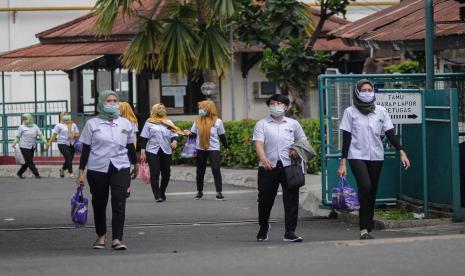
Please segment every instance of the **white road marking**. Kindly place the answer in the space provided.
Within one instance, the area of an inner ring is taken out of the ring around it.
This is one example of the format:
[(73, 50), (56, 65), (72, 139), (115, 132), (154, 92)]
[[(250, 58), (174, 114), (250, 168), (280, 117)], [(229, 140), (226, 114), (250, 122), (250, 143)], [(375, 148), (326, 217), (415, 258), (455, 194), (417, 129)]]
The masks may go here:
[[(224, 191), (221, 193), (225, 195), (234, 194), (242, 194), (253, 193), (257, 193), (257, 191), (253, 189), (248, 189), (250, 190), (238, 190), (228, 191)], [(196, 192), (173, 192), (171, 193), (166, 193), (167, 196), (188, 195), (195, 195), (198, 193)], [(205, 195), (216, 195), (216, 192), (214, 191), (207, 191), (202, 193)]]
[(14, 221), (17, 219), (13, 218), (5, 218), (4, 221)]

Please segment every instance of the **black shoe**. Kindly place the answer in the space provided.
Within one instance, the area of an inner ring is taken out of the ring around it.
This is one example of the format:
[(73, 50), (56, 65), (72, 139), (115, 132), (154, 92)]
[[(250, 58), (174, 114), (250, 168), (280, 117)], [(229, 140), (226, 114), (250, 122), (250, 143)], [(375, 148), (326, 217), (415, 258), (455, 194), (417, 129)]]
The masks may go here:
[(163, 193), (160, 197), (162, 201), (162, 202), (166, 201), (166, 195), (164, 194)]
[(59, 174), (61, 178), (64, 178), (64, 170), (62, 167), (59, 171)]
[(194, 198), (196, 199), (194, 200), (200, 200), (203, 196), (203, 192), (199, 191)]
[(120, 251), (127, 250), (127, 246), (121, 243), (116, 244), (111, 246), (113, 250), (118, 250)]
[(283, 241), (290, 242), (302, 242), (303, 240), (303, 238), (296, 235), (295, 234), (294, 232), (286, 232), (284, 236)]
[(360, 240), (367, 240), (374, 239), (374, 237), (367, 233), (364, 234), (360, 236)]
[(41, 179), (42, 177), (39, 175), (35, 175), (36, 180), (37, 179)]
[(22, 179), (26, 179), (25, 178), (22, 174), (17, 173), (18, 178)]
[(271, 227), (270, 228), (270, 224), (269, 223), (267, 227), (260, 226), (259, 232), (258, 232), (256, 237), (257, 241), (267, 241), (269, 237), (269, 235), (268, 234)]
[(216, 200), (225, 200), (225, 199), (221, 192), (218, 192), (216, 196)]

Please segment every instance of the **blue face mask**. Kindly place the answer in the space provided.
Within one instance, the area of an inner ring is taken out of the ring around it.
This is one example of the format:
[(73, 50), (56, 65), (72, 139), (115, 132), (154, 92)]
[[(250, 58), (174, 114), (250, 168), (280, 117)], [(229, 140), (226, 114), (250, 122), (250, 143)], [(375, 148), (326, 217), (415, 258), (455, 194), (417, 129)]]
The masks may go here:
[(285, 108), (281, 105), (277, 105), (279, 106), (269, 106), (269, 110), (271, 114), (272, 115), (276, 117), (279, 117), (285, 114)]
[(64, 115), (63, 118), (64, 121), (70, 121), (71, 119), (71, 115)]
[(114, 104), (104, 104), (104, 106), (103, 110), (105, 113), (112, 114), (119, 114), (119, 106), (118, 104), (112, 105)]
[(198, 112), (199, 116), (204, 117), (208, 114), (207, 113), (205, 110), (201, 109), (200, 108)]

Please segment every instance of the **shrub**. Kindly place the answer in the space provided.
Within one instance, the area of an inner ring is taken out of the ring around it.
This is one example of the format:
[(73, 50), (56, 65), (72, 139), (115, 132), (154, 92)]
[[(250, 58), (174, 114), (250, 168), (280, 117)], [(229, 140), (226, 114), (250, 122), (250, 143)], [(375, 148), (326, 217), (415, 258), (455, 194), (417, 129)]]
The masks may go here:
[[(224, 122), (226, 137), (230, 147), (230, 154), (226, 157), (222, 157), (222, 165), (227, 167), (236, 168), (258, 168), (258, 159), (255, 150), (254, 144), (252, 140), (253, 134), (253, 129), (256, 121), (252, 120), (243, 120), (241, 121), (230, 121)], [(317, 156), (310, 161), (308, 165), (308, 173), (315, 173), (319, 172), (321, 167), (320, 154), (320, 144), (319, 121), (318, 119), (304, 119), (299, 121), (313, 147), (317, 153)], [(195, 164), (195, 160), (182, 158), (180, 155), (186, 139), (181, 139), (178, 144), (178, 148), (173, 151), (172, 162), (174, 164)], [(193, 122), (178, 121), (174, 123), (182, 129), (190, 129), (193, 123)]]

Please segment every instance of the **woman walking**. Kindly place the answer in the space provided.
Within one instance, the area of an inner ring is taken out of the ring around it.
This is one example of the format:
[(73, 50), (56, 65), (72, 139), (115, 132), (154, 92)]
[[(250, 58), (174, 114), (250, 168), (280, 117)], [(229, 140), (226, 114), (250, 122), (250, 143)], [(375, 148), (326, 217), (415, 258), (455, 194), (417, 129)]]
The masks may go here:
[(26, 113), (22, 115), (22, 125), (19, 127), (12, 146), (16, 149), (16, 144), (20, 143), (19, 144), (20, 150), (24, 158), (25, 162), (20, 168), (16, 175), (20, 178), (24, 179), (23, 173), (29, 168), (35, 176), (37, 178), (41, 178), (37, 169), (33, 161), (34, 152), (36, 147), (36, 138), (38, 137), (41, 143), (46, 143), (46, 139), (40, 130), (38, 126), (34, 123), (33, 118), (30, 113)]
[(210, 160), (212, 172), (214, 179), (217, 200), (224, 200), (224, 196), (222, 194), (222, 178), (220, 168), (220, 140), (224, 148), (224, 154), (227, 155), (229, 153), (228, 144), (226, 139), (224, 126), (222, 120), (218, 118), (218, 115), (215, 103), (209, 100), (198, 102), (199, 111), (199, 115), (195, 120), (193, 125), (190, 131), (186, 130), (185, 133), (191, 137), (196, 138), (197, 158), (197, 177), (196, 175), (197, 193), (194, 199), (198, 200), (203, 197), (204, 177), (208, 158)]
[[(127, 119), (132, 123), (134, 131), (134, 145), (137, 150), (137, 135), (136, 137), (138, 130), (138, 122), (137, 117), (136, 117), (132, 108), (129, 103), (125, 102), (119, 102), (119, 106), (120, 116)], [(129, 184), (127, 191), (127, 198), (131, 197), (130, 196), (131, 191), (131, 187)]]
[[(146, 122), (141, 133), (141, 160), (147, 160), (150, 168), (150, 179), (152, 191), (156, 202), (162, 202), (166, 201), (166, 195), (165, 193), (169, 182), (171, 169), (170, 170), (172, 150), (176, 148), (179, 135), (184, 135), (183, 131), (179, 128), (175, 126), (173, 122), (167, 119), (166, 107), (160, 103), (154, 105), (151, 110), (151, 116)], [(161, 175), (161, 184), (160, 181), (160, 173)]]
[(369, 233), (373, 230), (374, 226), (373, 220), (378, 183), (384, 158), (384, 149), (380, 135), (386, 135), (389, 141), (396, 149), (399, 152), (401, 161), (405, 169), (409, 168), (410, 164), (409, 160), (405, 152), (397, 140), (394, 133), (394, 128), (389, 115), (385, 108), (375, 104), (375, 97), (374, 86), (369, 80), (363, 79), (358, 82), (353, 93), (353, 106), (348, 107), (344, 112), (340, 126), (343, 136), (343, 145), (341, 162), (338, 171), (339, 177), (346, 177), (346, 160), (349, 159), (349, 164), (357, 182), (360, 205), (359, 215), (360, 233), (360, 239), (374, 239)]
[(53, 141), (57, 141), (59, 151), (63, 156), (65, 160), (62, 167), (59, 172), (61, 177), (63, 177), (66, 169), (70, 178), (74, 177), (73, 173), (72, 162), (74, 156), (75, 150), (74, 145), (78, 137), (79, 139), (79, 130), (76, 124), (72, 121), (71, 116), (68, 112), (62, 112), (60, 115), (60, 122), (53, 128), (52, 132), (52, 136), (49, 140), (45, 147), (46, 152), (48, 150)]
[[(137, 175), (138, 171), (137, 157), (134, 146), (134, 133), (133, 124), (127, 119), (120, 117), (119, 112), (118, 97), (116, 93), (108, 90), (99, 94), (97, 109), (99, 113), (97, 117), (88, 120), (82, 132), (80, 140), (83, 144), (83, 148), (80, 161), (80, 168), (77, 180), (77, 185), (84, 185), (84, 171), (87, 166), (87, 178), (92, 196), (92, 202), (96, 232), (98, 237), (93, 245), (93, 249), (103, 249), (107, 238), (106, 213), (106, 207), (109, 196), (109, 190), (111, 190), (112, 222), (112, 250), (126, 250), (127, 246), (122, 243), (125, 217), (126, 193), (132, 176), (133, 180)], [(130, 174), (130, 164), (134, 164), (134, 169)]]

